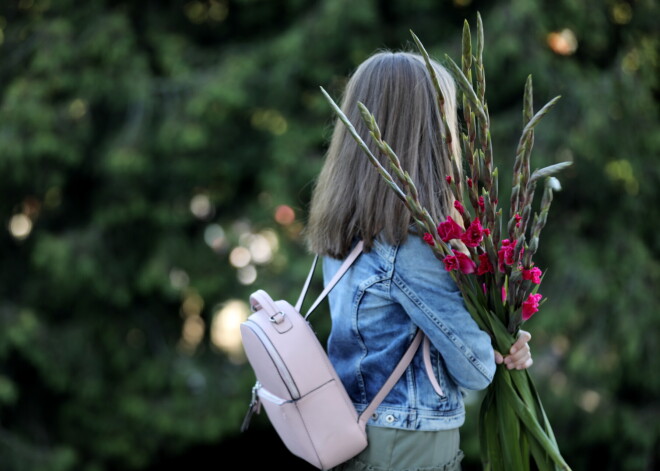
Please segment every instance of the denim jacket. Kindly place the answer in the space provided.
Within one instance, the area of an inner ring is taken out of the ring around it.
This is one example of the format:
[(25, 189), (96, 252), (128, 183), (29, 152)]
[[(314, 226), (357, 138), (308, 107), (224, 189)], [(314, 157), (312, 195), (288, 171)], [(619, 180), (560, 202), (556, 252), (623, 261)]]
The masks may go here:
[[(368, 425), (424, 431), (453, 429), (461, 426), (465, 421), (464, 390), (483, 390), (491, 383), (495, 370), (494, 351), (488, 334), (480, 330), (465, 307), (461, 293), (441, 261), (436, 258), (431, 248), (416, 235), (410, 235), (405, 243), (394, 246), (375, 240), (371, 251), (360, 256), (328, 295), (332, 324), (327, 347), (329, 357), (359, 414), (365, 409), (389, 376), (411, 342), (419, 326), (430, 339), (432, 366), (443, 395), (439, 395), (434, 389), (427, 375), (423, 360), (423, 349), (419, 348), (410, 366), (369, 420)], [(340, 267), (341, 261), (326, 256), (323, 260), (323, 275), (326, 283)]]

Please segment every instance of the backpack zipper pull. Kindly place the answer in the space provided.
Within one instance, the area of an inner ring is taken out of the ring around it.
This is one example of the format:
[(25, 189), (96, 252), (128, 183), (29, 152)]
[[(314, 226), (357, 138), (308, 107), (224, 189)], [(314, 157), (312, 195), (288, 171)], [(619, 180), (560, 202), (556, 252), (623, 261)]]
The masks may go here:
[(251, 400), (247, 411), (240, 429), (241, 433), (247, 430), (252, 417), (254, 413), (260, 414), (260, 408), (261, 403), (257, 393), (259, 388), (261, 387), (260, 383), (257, 381), (253, 387), (252, 390)]

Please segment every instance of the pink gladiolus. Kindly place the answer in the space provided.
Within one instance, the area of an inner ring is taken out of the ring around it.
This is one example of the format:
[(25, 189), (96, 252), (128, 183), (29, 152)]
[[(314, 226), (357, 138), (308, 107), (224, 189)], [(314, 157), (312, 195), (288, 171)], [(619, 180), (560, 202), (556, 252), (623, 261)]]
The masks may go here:
[(489, 258), (487, 253), (479, 254), (479, 261), (480, 261), (477, 272), (478, 275), (482, 275), (488, 273), (494, 273), (494, 268)]
[(465, 274), (473, 273), (476, 269), (476, 263), (468, 256), (460, 252), (456, 252), (455, 255), (459, 262), (459, 270)]
[(478, 246), (481, 242), (483, 238), (483, 228), (479, 219), (475, 218), (470, 225), (461, 238), (465, 245), (469, 247), (474, 247)]
[(471, 178), (468, 178), (467, 180), (467, 184), (469, 188), (472, 188), (473, 184), (473, 182)]
[(507, 291), (505, 286), (502, 286), (501, 291), (501, 298), (503, 305), (506, 301), (507, 297)]
[(504, 265), (512, 265), (514, 262), (514, 253), (516, 242), (515, 240), (511, 241), (509, 239), (505, 239), (501, 241), (501, 248), (498, 252), (498, 267), (501, 273), (506, 271)]
[(485, 201), (483, 196), (480, 196), (478, 200), (478, 205), (480, 209), (482, 212), (485, 211)]
[(443, 260), (443, 262), (445, 266), (446, 271), (450, 271), (458, 269), (458, 261), (455, 256), (449, 255), (447, 255)]
[(535, 284), (539, 284), (541, 281), (542, 272), (538, 267), (534, 267), (530, 269), (529, 270), (525, 269), (522, 270), (522, 276), (524, 280), (530, 280)]
[(430, 233), (425, 233), (423, 237), (423, 240), (428, 244), (431, 246), (434, 246), (435, 244), (433, 237)]
[(453, 239), (460, 239), (463, 233), (463, 228), (450, 217), (452, 216), (448, 216), (446, 221), (439, 224), (437, 230), (438, 234), (443, 242), (448, 242)]
[(525, 321), (529, 319), (534, 313), (538, 311), (539, 303), (542, 297), (542, 294), (530, 294), (527, 300), (523, 302), (522, 307), (522, 319)]
[(448, 175), (447, 177), (446, 175), (446, 179), (445, 177), (447, 183), (450, 184), (452, 183), (452, 177)]
[(454, 207), (462, 216), (465, 212), (465, 209), (461, 202), (457, 200), (455, 200), (454, 203)]
[(469, 274), (474, 272), (476, 268), (476, 264), (470, 257), (466, 255), (461, 252), (455, 252), (455, 254), (446, 256), (443, 260), (445, 267), (446, 271), (458, 270), (465, 274)]

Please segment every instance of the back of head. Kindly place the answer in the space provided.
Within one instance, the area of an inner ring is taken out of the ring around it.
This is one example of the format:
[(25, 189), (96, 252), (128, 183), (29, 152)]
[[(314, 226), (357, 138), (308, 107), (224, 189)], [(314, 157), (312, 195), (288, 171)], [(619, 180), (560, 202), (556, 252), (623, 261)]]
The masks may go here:
[[(385, 167), (390, 168), (389, 160), (379, 152), (361, 118), (357, 103), (361, 102), (373, 113), (384, 139), (395, 152), (418, 189), (421, 203), (436, 221), (440, 221), (450, 210), (452, 198), (444, 177), (451, 174), (451, 153), (442, 142), (442, 122), (437, 105), (437, 96), (423, 58), (414, 53), (385, 51), (374, 54), (358, 67), (348, 81), (341, 104), (342, 110), (354, 125), (358, 133)], [(393, 244), (405, 241), (411, 225), (411, 215), (369, 160), (342, 123), (337, 120), (323, 166), (313, 191), (307, 226), (305, 232), (309, 249), (313, 252), (337, 258), (345, 257), (353, 241), (359, 237), (365, 241), (365, 250), (370, 250), (374, 237), (382, 237), (385, 241)], [(449, 74), (442, 66), (434, 62), (434, 67), (443, 91), (447, 119), (453, 138), (455, 156), (459, 156), (458, 141), (456, 137), (456, 104), (454, 83)]]

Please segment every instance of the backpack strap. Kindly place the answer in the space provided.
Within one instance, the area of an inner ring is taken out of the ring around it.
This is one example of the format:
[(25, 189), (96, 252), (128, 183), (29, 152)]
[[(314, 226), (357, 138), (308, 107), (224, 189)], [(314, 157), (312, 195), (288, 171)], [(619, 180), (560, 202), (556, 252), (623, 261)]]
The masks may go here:
[(418, 329), (417, 333), (413, 339), (411, 344), (385, 383), (364, 411), (360, 415), (358, 421), (361, 425), (365, 426), (367, 422), (377, 408), (403, 374), (412, 360), (422, 341), (424, 334), (422, 330)]
[[(348, 256), (344, 261), (339, 269), (327, 284), (323, 291), (308, 310), (304, 317), (306, 319), (319, 304), (320, 304), (330, 291), (347, 271), (352, 264), (358, 257), (361, 253), (363, 248), (363, 242), (361, 239), (356, 245)], [(317, 263), (318, 255), (316, 255), (305, 284), (295, 307), (298, 312), (300, 312), (304, 298), (309, 287), (313, 273)]]
[[(412, 360), (422, 341), (424, 341), (423, 350), (423, 356), (426, 373), (436, 393), (443, 396), (444, 394), (433, 371), (430, 356), (430, 339), (425, 335), (421, 329), (419, 329), (411, 344), (397, 365), (395, 369), (364, 412), (360, 415), (360, 421), (366, 423), (372, 414), (403, 374)], [(325, 288), (305, 315), (306, 320), (313, 310), (317, 307), (346, 272), (362, 251), (363, 247), (363, 242), (361, 239), (345, 260), (339, 269), (328, 283)], [(300, 312), (305, 296), (308, 290), (319, 258), (317, 253), (315, 257), (303, 288), (295, 307), (296, 311)]]
[(319, 258), (319, 254), (316, 254), (313, 260), (313, 262), (308, 274), (307, 278), (302, 289), (298, 299), (295, 305), (295, 311), (300, 312), (307, 292), (311, 283), (312, 278)]
[(432, 368), (430, 353), (430, 341), (429, 337), (425, 335), (423, 347), (423, 356), (425, 367), (426, 372), (429, 379), (436, 393), (441, 396), (444, 396), (443, 390), (437, 380)]

